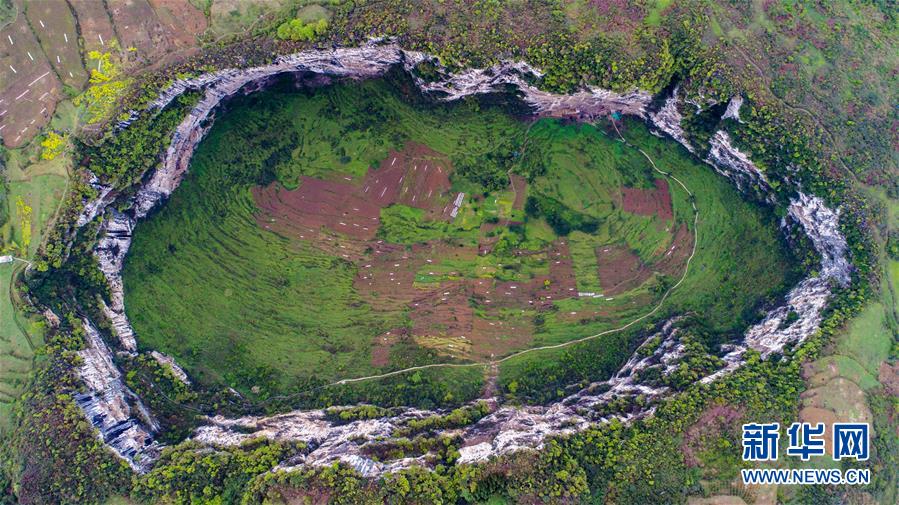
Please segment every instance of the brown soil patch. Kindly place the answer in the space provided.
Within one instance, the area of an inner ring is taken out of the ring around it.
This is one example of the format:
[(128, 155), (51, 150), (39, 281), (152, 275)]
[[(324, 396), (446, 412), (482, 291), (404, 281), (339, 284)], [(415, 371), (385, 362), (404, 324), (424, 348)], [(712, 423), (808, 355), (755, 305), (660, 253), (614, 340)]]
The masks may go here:
[(207, 21), (205, 15), (187, 0), (150, 0), (150, 3), (162, 24), (171, 30), (175, 43), (180, 47), (196, 45), (196, 37), (207, 30)]
[(482, 359), (505, 355), (512, 349), (521, 349), (527, 347), (533, 341), (534, 327), (530, 319), (522, 318), (504, 321), (500, 320), (492, 320), (479, 317), (475, 317), (473, 321), (472, 342), (473, 348)]
[(663, 251), (657, 251), (663, 257), (655, 263), (655, 269), (660, 272), (673, 277), (679, 277), (682, 273), (688, 259), (692, 252), (694, 237), (693, 233), (688, 229), (686, 225), (681, 225), (675, 232), (671, 245)]
[(731, 405), (713, 405), (705, 410), (693, 424), (686, 429), (681, 446), (681, 450), (684, 455), (686, 465), (690, 467), (700, 466), (700, 462), (696, 455), (702, 448), (704, 441), (723, 432), (737, 430), (736, 423), (743, 415), (744, 409)]
[[(475, 261), (477, 252), (473, 247), (456, 247), (445, 243), (417, 244), (410, 248), (378, 241), (372, 244), (370, 254), (363, 263), (354, 284), (361, 296), (377, 310), (408, 310), (412, 325), (411, 334), (419, 345), (433, 347), (442, 353), (460, 357), (486, 359), (526, 345), (531, 341), (533, 334), (532, 323), (523, 320), (507, 321), (498, 318), (499, 308), (522, 308), (530, 306), (525, 300), (543, 284), (544, 276), (526, 283), (498, 283), (488, 279), (464, 279), (415, 285), (416, 274), (438, 261)], [(487, 318), (475, 314), (473, 303), (484, 308)], [(496, 304), (492, 298), (503, 301)]]
[(373, 338), (371, 353), (371, 365), (378, 367), (388, 366), (390, 353), (392, 346), (398, 342), (402, 337), (406, 336), (407, 332), (406, 328), (398, 328), (384, 333)]
[(326, 505), (333, 502), (331, 499), (332, 495), (331, 491), (324, 487), (314, 486), (304, 486), (302, 487), (283, 485), (273, 487), (272, 493), (279, 495), (282, 500), (288, 505)]
[(671, 198), (669, 191), (668, 183), (661, 179), (655, 179), (655, 190), (649, 190), (638, 188), (621, 188), (622, 196), (622, 208), (627, 212), (644, 216), (658, 216), (664, 221), (673, 219), (673, 210)]
[(812, 424), (821, 423), (825, 423), (825, 432), (823, 438), (825, 442), (825, 451), (828, 456), (832, 456), (832, 432), (831, 425), (835, 422), (846, 422), (838, 417), (833, 411), (818, 407), (803, 407), (799, 413), (799, 418), (801, 422), (808, 422)]
[(600, 283), (606, 295), (616, 295), (638, 287), (652, 277), (654, 272), (658, 272), (674, 277), (680, 276), (692, 251), (693, 243), (693, 235), (685, 225), (681, 225), (675, 233), (670, 246), (663, 250), (657, 252), (658, 259), (651, 265), (645, 265), (634, 252), (622, 245), (604, 246), (597, 248), (598, 268)]
[(431, 246), (427, 244), (416, 245), (409, 250), (404, 246), (378, 241), (370, 245), (371, 252), (360, 266), (354, 285), (361, 296), (377, 310), (400, 310), (415, 303), (417, 298), (423, 297), (423, 291), (414, 286), (416, 273), (430, 259), (435, 256)]
[(746, 505), (746, 501), (737, 496), (725, 495), (717, 495), (705, 498), (703, 497), (689, 497), (687, 501), (687, 505)]
[(374, 238), (380, 223), (380, 214), (381, 206), (371, 201), (355, 187), (350, 184), (302, 176), (298, 190), (287, 190), (276, 183), (264, 188), (253, 188), (252, 192), (257, 205), (261, 211), (260, 218), (273, 221), (274, 228), (285, 235), (296, 236), (300, 231), (315, 230), (326, 228), (358, 240), (370, 240)]
[(467, 291), (464, 284), (460, 282), (445, 286), (436, 290), (430, 291), (416, 299), (411, 314), (413, 335), (424, 336), (458, 337), (462, 340), (470, 339), (473, 331), (473, 310), (468, 301)]
[(892, 364), (882, 363), (879, 370), (878, 379), (889, 395), (899, 397), (899, 362)]
[(625, 246), (621, 245), (614, 245), (597, 248), (598, 272), (600, 283), (603, 288), (603, 293), (607, 295), (616, 295), (630, 290), (640, 285), (648, 279), (652, 273), (643, 263), (638, 256)]
[(515, 196), (513, 203), (513, 210), (523, 210), (526, 201), (527, 191), (527, 181), (525, 177), (515, 174), (510, 174), (510, 189), (514, 192)]
[(0, 133), (6, 147), (19, 147), (25, 144), (48, 123), (62, 94), (62, 86), (53, 69), (49, 63), (29, 26), (25, 15), (20, 13), (15, 21), (0, 31)]

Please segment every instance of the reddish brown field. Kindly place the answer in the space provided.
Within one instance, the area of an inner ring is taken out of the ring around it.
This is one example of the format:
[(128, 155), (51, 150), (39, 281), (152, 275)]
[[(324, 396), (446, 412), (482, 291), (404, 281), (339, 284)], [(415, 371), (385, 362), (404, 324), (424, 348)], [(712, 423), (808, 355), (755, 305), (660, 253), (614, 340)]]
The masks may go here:
[(402, 339), (408, 337), (408, 333), (406, 328), (398, 328), (377, 336), (373, 338), (372, 342), (371, 359), (371, 364), (376, 367), (382, 367), (389, 364), (389, 359), (392, 346)]
[(184, 0), (150, 0), (150, 4), (153, 8), (161, 23), (171, 31), (175, 45), (179, 47), (191, 46), (196, 44), (196, 37), (202, 34), (207, 28), (207, 21), (205, 15), (188, 1)]
[[(544, 272), (522, 282), (466, 277), (460, 272), (440, 272), (453, 280), (417, 281), (418, 274), (437, 275), (428, 268), (444, 264), (471, 264), (490, 252), (495, 238), (483, 233), (477, 246), (434, 241), (409, 245), (391, 244), (378, 239), (381, 209), (398, 204), (423, 209), (430, 220), (451, 220), (453, 194), (449, 177), (453, 168), (445, 156), (423, 145), (411, 143), (399, 151), (390, 151), (385, 159), (361, 178), (338, 175), (323, 179), (302, 176), (298, 188), (290, 191), (277, 184), (251, 190), (258, 209), (258, 225), (292, 239), (298, 240), (358, 265), (354, 289), (375, 311), (409, 314), (409, 329), (396, 329), (374, 338), (371, 361), (376, 367), (388, 364), (392, 346), (405, 338), (453, 356), (483, 360), (528, 347), (534, 339), (533, 313), (551, 308), (554, 301), (578, 296), (571, 252), (565, 240), (561, 238), (542, 251), (516, 250), (512, 254), (528, 257), (546, 265)], [(656, 272), (675, 273), (689, 254), (692, 237), (685, 226), (677, 231), (671, 246), (656, 253), (658, 260), (647, 266), (630, 250), (613, 245), (597, 251), (600, 279), (606, 294), (614, 295), (640, 286)], [(666, 184), (657, 180), (657, 190), (629, 190), (624, 199), (633, 211), (673, 218)], [(522, 209), (527, 182), (523, 177), (513, 176), (511, 183), (516, 194), (514, 208)], [(571, 320), (609, 315), (594, 310), (571, 314)], [(484, 224), (482, 231), (502, 224)], [(529, 316), (517, 317), (518, 311), (528, 311)]]
[(48, 62), (24, 15), (20, 13), (16, 20), (0, 31), (0, 132), (7, 147), (19, 147), (25, 144), (48, 123), (61, 96), (62, 86), (53, 69)]
[(744, 409), (736, 406), (719, 404), (708, 407), (693, 424), (688, 427), (684, 435), (681, 447), (685, 462), (688, 467), (698, 467), (700, 463), (697, 454), (706, 449), (707, 445), (715, 442), (715, 438), (723, 433), (739, 431), (737, 423), (742, 417), (744, 413)]
[[(279, 232), (308, 230), (311, 231), (326, 228), (358, 240), (368, 240), (373, 239), (378, 228), (381, 205), (371, 201), (354, 186), (347, 183), (328, 181), (302, 176), (298, 190), (287, 190), (276, 184), (263, 188), (253, 188), (254, 199), (265, 217), (275, 220), (273, 225)], [(287, 235), (296, 236), (295, 233), (283, 233)]]
[(110, 50), (109, 44), (116, 36), (108, 14), (102, 2), (94, 0), (68, 0), (77, 17), (85, 52), (95, 50), (103, 52)]
[(658, 272), (672, 276), (677, 276), (683, 269), (692, 250), (693, 242), (693, 236), (685, 225), (681, 225), (676, 231), (670, 246), (656, 253), (659, 259), (650, 265), (646, 265), (634, 252), (624, 246), (605, 246), (597, 249), (599, 279), (605, 295), (616, 295), (638, 287), (651, 278), (654, 272)]
[(181, 49), (185, 49), (196, 46), (196, 37), (199, 33), (189, 31), (198, 26), (205, 26), (205, 20), (200, 22), (196, 17), (199, 12), (186, 1), (153, 2), (161, 7), (162, 17), (158, 14), (147, 0), (107, 0), (107, 9), (113, 22), (117, 36), (123, 48), (135, 47), (136, 62), (140, 65), (152, 64), (168, 53)]
[(525, 204), (527, 193), (527, 180), (522, 176), (515, 174), (510, 174), (511, 187), (515, 195), (513, 206), (513, 210), (523, 210)]
[(667, 182), (661, 179), (655, 179), (655, 185), (656, 189), (650, 190), (635, 188), (621, 188), (622, 194), (622, 206), (623, 210), (634, 214), (646, 216), (659, 216), (664, 222), (673, 219), (673, 210), (671, 198)]
[(450, 219), (450, 215), (452, 198), (448, 194), (450, 187), (449, 174), (451, 170), (451, 164), (445, 156), (421, 144), (408, 143), (402, 151), (391, 151), (377, 170), (369, 171), (363, 183), (362, 193), (382, 207), (397, 203), (426, 210), (428, 218), (435, 219), (439, 218)]
[(254, 199), (262, 212), (258, 217), (263, 225), (291, 238), (304, 238), (307, 233), (318, 234), (323, 228), (357, 240), (368, 241), (374, 238), (380, 224), (380, 209), (397, 203), (426, 210), (430, 219), (450, 219), (451, 206), (449, 173), (452, 167), (444, 156), (422, 145), (411, 143), (401, 151), (391, 151), (378, 169), (369, 171), (361, 184), (354, 184), (349, 177), (336, 180), (325, 180), (303, 176), (298, 189), (288, 190), (276, 184), (253, 190)]
[(652, 273), (643, 263), (637, 255), (625, 246), (618, 245), (601, 247), (597, 249), (598, 265), (598, 275), (605, 295), (615, 295), (632, 289), (640, 285), (648, 279)]
[(87, 83), (88, 77), (82, 62), (75, 19), (69, 6), (65, 0), (42, 0), (38, 2), (26, 2), (26, 15), (32, 29), (40, 41), (43, 50), (60, 79), (67, 85), (80, 89)]

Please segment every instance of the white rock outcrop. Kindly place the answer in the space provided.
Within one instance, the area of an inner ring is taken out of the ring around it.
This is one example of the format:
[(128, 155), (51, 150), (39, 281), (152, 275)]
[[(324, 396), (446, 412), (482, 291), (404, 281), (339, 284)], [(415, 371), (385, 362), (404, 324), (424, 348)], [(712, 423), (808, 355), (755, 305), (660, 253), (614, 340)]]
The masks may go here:
[(159, 429), (156, 422), (136, 396), (124, 384), (119, 370), (112, 359), (112, 353), (90, 321), (83, 319), (82, 324), (85, 334), (86, 348), (78, 353), (83, 363), (76, 370), (89, 390), (85, 393), (74, 394), (75, 403), (84, 411), (86, 416), (97, 429), (102, 440), (118, 455), (128, 462), (135, 471), (146, 471), (159, 455), (161, 447), (153, 438), (153, 433)]

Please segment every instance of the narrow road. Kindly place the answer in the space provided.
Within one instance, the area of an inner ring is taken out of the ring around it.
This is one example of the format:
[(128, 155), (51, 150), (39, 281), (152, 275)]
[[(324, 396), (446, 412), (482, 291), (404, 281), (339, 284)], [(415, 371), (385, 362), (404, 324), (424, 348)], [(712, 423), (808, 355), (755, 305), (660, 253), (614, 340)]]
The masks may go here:
[[(36, 351), (36, 347), (31, 337), (26, 328), (18, 318), (17, 308), (20, 304), (15, 287), (15, 282), (16, 278), (21, 271), (21, 267), (17, 266), (13, 266), (10, 277), (8, 292), (4, 295), (9, 297), (11, 310), (11, 319), (25, 338), (26, 342), (31, 350), (32, 354)], [(28, 267), (31, 263), (23, 259), (16, 257), (12, 257), (13, 262), (18, 261), (23, 263)]]
[(677, 282), (667, 290), (658, 303), (652, 310), (622, 326), (577, 339), (558, 344), (536, 347), (520, 351), (493, 361), (458, 364), (452, 363), (441, 363), (417, 366), (374, 375), (341, 380), (299, 393), (278, 398), (282, 399), (331, 386), (341, 385), (385, 378), (416, 371), (437, 368), (452, 368), (495, 367), (501, 363), (526, 354), (540, 351), (563, 348), (595, 339), (602, 336), (623, 331), (643, 321), (657, 313), (661, 308), (671, 293), (683, 283), (689, 271), (690, 264), (694, 258), (698, 244), (698, 226), (699, 212), (696, 206), (693, 192), (680, 180), (671, 174), (659, 169), (652, 158), (642, 149), (628, 142), (622, 135), (614, 121), (612, 123), (619, 137), (619, 141), (630, 147), (638, 150), (649, 162), (656, 172), (676, 182), (688, 194), (694, 214), (693, 230), (694, 234), (692, 251), (687, 260), (683, 274)]

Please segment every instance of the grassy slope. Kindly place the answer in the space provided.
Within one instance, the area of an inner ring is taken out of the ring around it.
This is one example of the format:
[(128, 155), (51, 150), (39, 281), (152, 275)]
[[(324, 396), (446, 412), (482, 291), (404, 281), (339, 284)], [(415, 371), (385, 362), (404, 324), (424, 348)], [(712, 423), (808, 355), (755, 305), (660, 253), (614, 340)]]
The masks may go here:
[[(794, 273), (771, 217), (754, 205), (744, 202), (731, 184), (708, 167), (694, 159), (680, 147), (651, 135), (643, 125), (631, 121), (623, 133), (630, 142), (644, 149), (653, 159), (661, 170), (669, 171), (695, 193), (697, 207), (700, 213), (698, 246), (688, 274), (682, 285), (672, 292), (661, 311), (650, 322), (670, 314), (688, 312), (696, 313), (711, 331), (736, 337), (747, 324), (760, 316), (756, 309), (759, 300), (775, 296), (789, 286)], [(576, 361), (577, 356), (588, 355), (597, 362), (584, 366), (591, 369), (576, 372), (585, 379), (603, 367), (610, 371), (629, 355), (631, 343), (628, 337), (643, 326), (637, 326), (626, 334), (607, 335), (569, 348), (536, 352), (502, 363), (500, 380), (505, 384), (515, 381), (522, 384), (537, 372), (557, 377), (562, 371), (548, 369), (554, 363)], [(671, 184), (676, 219), (689, 222), (691, 214), (688, 198), (679, 186)], [(576, 326), (560, 326), (558, 331), (570, 333), (575, 330), (578, 336), (592, 335), (617, 326), (606, 320)], [(631, 312), (632, 320), (650, 311), (645, 306)], [(615, 140), (600, 136), (595, 140), (618, 144)], [(577, 369), (581, 364), (571, 363), (568, 369)], [(631, 320), (623, 317), (618, 324)]]
[[(235, 185), (236, 173), (223, 168), (235, 163), (236, 150), (258, 152), (264, 142), (285, 142), (280, 159), (243, 159), (250, 167), (275, 166), (278, 178), (289, 185), (301, 174), (324, 175), (334, 170), (357, 177), (406, 139), (422, 141), (447, 154), (486, 152), (503, 140), (523, 136), (524, 126), (497, 110), (465, 105), (421, 111), (399, 100), (382, 84), (370, 82), (359, 92), (344, 85), (305, 98), (271, 94), (252, 97), (218, 123), (197, 153), (191, 174), (158, 216), (141, 225), (125, 270), (128, 310), (143, 345), (174, 354), (199, 378), (238, 386), (268, 383), (277, 390), (310, 373), (329, 379), (373, 374), (368, 351), (373, 336), (406, 323), (403, 314), (374, 313), (351, 288), (355, 268), (301, 243), (292, 243), (257, 227), (252, 216), (254, 207), (247, 188), (249, 173)], [(743, 242), (702, 239), (694, 273), (672, 307), (695, 309), (709, 307), (710, 326), (719, 330), (734, 327), (733, 311), (743, 312), (782, 284), (787, 268), (776, 235), (755, 207), (735, 202), (739, 198), (726, 182), (670, 145), (647, 134), (641, 125), (629, 132), (663, 161), (683, 166), (689, 185), (700, 187), (700, 208), (709, 211), (702, 224), (709, 229), (736, 229)], [(596, 244), (623, 242), (648, 258), (651, 251), (668, 245), (668, 235), (659, 230), (653, 218), (629, 215), (602, 203), (618, 185), (648, 186), (653, 178), (644, 159), (593, 127), (567, 126), (545, 121), (534, 128), (532, 142), (544, 149), (550, 176), (533, 187), (556, 196), (574, 208), (604, 219), (607, 227), (597, 235)], [(551, 313), (534, 345), (562, 342), (606, 329), (645, 313), (646, 288), (609, 300), (564, 300), (557, 314), (595, 308), (612, 313), (574, 328)], [(684, 195), (673, 189), (677, 219), (687, 223), (691, 216)], [(398, 367), (441, 358), (415, 355), (394, 357), (393, 366)], [(496, 210), (492, 203), (464, 210), (460, 222)], [(551, 239), (537, 222), (528, 240)], [(570, 191), (588, 179), (595, 193)], [(720, 283), (731, 296), (720, 300), (712, 283)], [(298, 131), (298, 138), (283, 138), (271, 130)], [(752, 290), (742, 290), (748, 279), (761, 279)], [(523, 271), (541, 267), (524, 264)]]
[[(4, 174), (9, 192), (4, 204), (8, 205), (9, 220), (0, 227), (0, 249), (9, 246), (14, 242), (21, 246), (24, 221), (17, 213), (16, 202), (19, 197), (32, 209), (30, 221), (31, 238), (28, 250), (11, 249), (4, 253), (32, 258), (43, 240), (45, 231), (51, 222), (63, 200), (71, 161), (67, 154), (62, 154), (53, 160), (39, 160), (38, 155), (41, 147), (35, 141), (23, 148), (8, 151), (9, 156)], [(0, 430), (4, 429), (9, 415), (10, 401), (19, 395), (31, 370), (35, 347), (42, 345), (43, 324), (16, 312), (10, 287), (15, 270), (17, 274), (22, 268), (23, 263), (0, 265)], [(70, 102), (66, 101), (52, 121), (53, 127), (65, 132), (71, 128), (69, 117), (72, 109)], [(21, 324), (27, 333), (22, 332)]]
[(26, 204), (32, 208), (31, 223), (31, 238), (28, 255), (34, 254), (41, 242), (47, 225), (54, 216), (63, 199), (68, 177), (68, 168), (71, 162), (69, 156), (61, 155), (50, 161), (38, 159), (39, 147), (35, 141), (31, 147), (9, 151), (9, 158), (5, 174), (9, 190), (7, 199), (9, 220), (0, 230), (0, 244), (9, 244), (12, 240), (21, 246), (23, 220), (17, 215), (16, 206), (17, 199), (21, 197)]
[(10, 285), (15, 271), (21, 270), (21, 264), (8, 263), (0, 265), (0, 433), (7, 428), (10, 414), (11, 401), (18, 397), (26, 383), (31, 370), (35, 347), (42, 345), (42, 335), (43, 323), (30, 320), (17, 311), (10, 298)]

